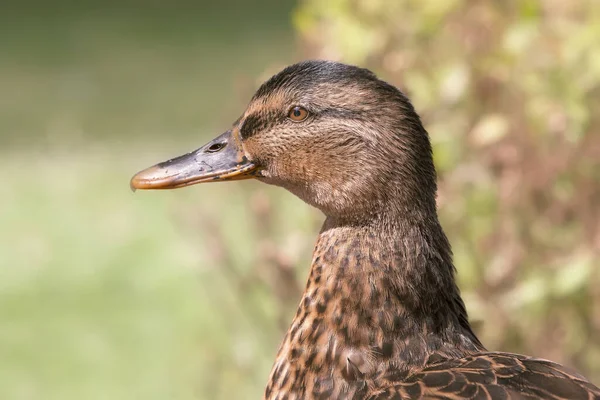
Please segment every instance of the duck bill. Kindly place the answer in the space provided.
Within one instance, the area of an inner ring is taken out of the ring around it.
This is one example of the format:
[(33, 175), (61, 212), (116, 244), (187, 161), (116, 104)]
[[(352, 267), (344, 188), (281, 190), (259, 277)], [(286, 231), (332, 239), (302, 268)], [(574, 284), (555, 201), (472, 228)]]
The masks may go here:
[(194, 151), (155, 165), (139, 172), (131, 180), (130, 186), (132, 190), (141, 189), (170, 189), (183, 187), (201, 183), (223, 181), (249, 179), (254, 177), (258, 171), (257, 166), (247, 158), (242, 148), (240, 141), (232, 131), (227, 131), (200, 148)]

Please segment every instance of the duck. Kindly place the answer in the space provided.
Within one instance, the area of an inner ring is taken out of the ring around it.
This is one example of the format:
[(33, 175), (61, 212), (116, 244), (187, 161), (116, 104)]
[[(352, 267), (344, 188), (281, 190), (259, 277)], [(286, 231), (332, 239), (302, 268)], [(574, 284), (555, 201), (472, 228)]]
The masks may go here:
[(134, 189), (174, 189), (202, 183), (251, 179), (282, 187), (322, 212), (326, 216), (316, 242), (307, 283), (295, 315), (280, 346), (262, 399), (463, 399), (600, 399), (600, 389), (579, 373), (551, 361), (523, 355), (487, 350), (473, 331), (456, 280), (451, 247), (437, 216), (437, 185), (430, 138), (411, 102), (401, 90), (364, 68), (331, 61), (311, 60), (288, 66), (261, 85), (238, 120), (227, 131), (196, 150), (135, 173), (129, 185)]

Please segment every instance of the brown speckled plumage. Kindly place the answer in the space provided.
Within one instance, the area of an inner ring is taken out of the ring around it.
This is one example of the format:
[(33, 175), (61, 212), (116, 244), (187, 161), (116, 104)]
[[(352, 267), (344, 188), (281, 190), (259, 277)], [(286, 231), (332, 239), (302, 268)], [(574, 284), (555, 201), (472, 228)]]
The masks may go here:
[[(396, 88), (380, 80), (367, 70), (332, 62), (308, 61), (288, 67), (260, 87), (245, 112), (229, 131), (192, 154), (194, 162), (211, 166), (209, 147), (217, 143), (238, 149), (237, 176), (254, 177), (267, 183), (282, 186), (327, 215), (316, 244), (307, 285), (296, 314), (280, 348), (265, 391), (264, 399), (430, 399), (497, 398), (600, 399), (600, 390), (581, 376), (553, 362), (513, 354), (488, 352), (473, 333), (455, 279), (450, 245), (438, 221), (435, 201), (436, 178), (428, 135), (408, 99)], [(193, 177), (160, 177), (155, 168), (135, 176), (131, 186), (142, 188), (167, 188), (207, 181)], [(289, 110), (297, 105), (307, 110), (309, 116), (300, 122), (291, 120)], [(231, 179), (230, 168), (222, 174), (211, 169), (212, 180)]]

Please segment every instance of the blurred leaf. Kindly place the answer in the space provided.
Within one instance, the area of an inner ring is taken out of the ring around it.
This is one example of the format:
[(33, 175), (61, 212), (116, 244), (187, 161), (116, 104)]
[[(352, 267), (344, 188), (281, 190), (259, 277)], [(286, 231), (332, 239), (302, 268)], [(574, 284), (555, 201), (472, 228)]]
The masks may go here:
[(493, 144), (503, 138), (507, 134), (509, 127), (509, 122), (507, 118), (500, 114), (489, 114), (482, 117), (472, 130), (471, 135), (475, 144), (478, 146), (485, 146)]
[(558, 270), (554, 280), (554, 293), (560, 297), (564, 297), (575, 294), (584, 289), (589, 282), (591, 276), (593, 257), (589, 254), (578, 255), (578, 256), (566, 264), (564, 268)]

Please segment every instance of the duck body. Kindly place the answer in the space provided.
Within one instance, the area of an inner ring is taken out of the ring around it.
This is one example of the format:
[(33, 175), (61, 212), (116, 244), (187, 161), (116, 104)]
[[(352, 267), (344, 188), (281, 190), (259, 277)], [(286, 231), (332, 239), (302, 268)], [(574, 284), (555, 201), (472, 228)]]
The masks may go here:
[(400, 91), (364, 69), (328, 61), (309, 61), (289, 66), (260, 87), (240, 119), (226, 132), (197, 150), (142, 171), (132, 178), (132, 187), (142, 189), (167, 189), (205, 182), (253, 178), (285, 188), (327, 215), (315, 247), (307, 285), (297, 312), (279, 350), (265, 392), (264, 399), (396, 399), (529, 398), (600, 399), (600, 390), (580, 375), (549, 361), (514, 354), (488, 352), (473, 332), (455, 280), (451, 248), (438, 220), (436, 206), (436, 176), (429, 138), (410, 102)]
[[(265, 394), (265, 399), (388, 399), (443, 398), (508, 399), (513, 398), (582, 399), (599, 398), (598, 390), (579, 375), (549, 361), (513, 354), (488, 352), (479, 341), (469, 326), (464, 305), (453, 281), (436, 272), (442, 269), (452, 270), (448, 252), (442, 256), (428, 243), (435, 243), (434, 227), (415, 227), (406, 232), (397, 227), (388, 235), (379, 230), (375, 232), (369, 227), (329, 227), (328, 220), (319, 236), (307, 285), (297, 313), (278, 353)], [(422, 240), (419, 253), (415, 253), (412, 245)], [(411, 280), (404, 277), (408, 273), (412, 275)], [(346, 292), (351, 296), (337, 296)], [(402, 242), (412, 244), (402, 247)], [(437, 240), (446, 241), (441, 235)]]

